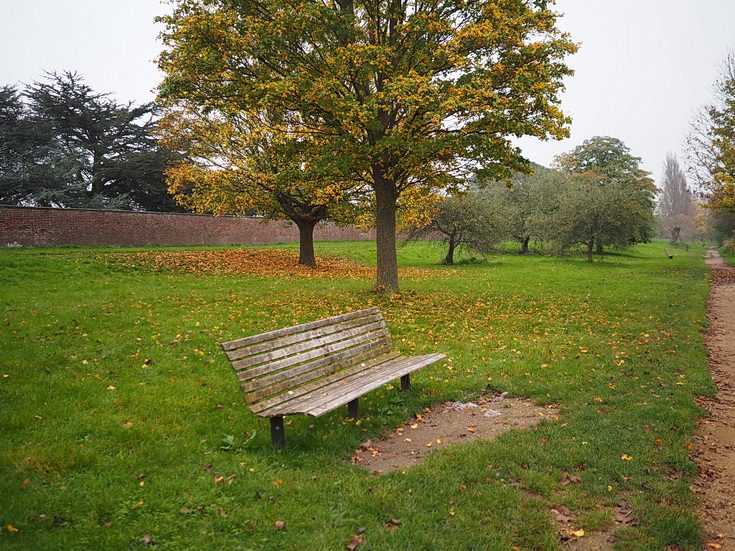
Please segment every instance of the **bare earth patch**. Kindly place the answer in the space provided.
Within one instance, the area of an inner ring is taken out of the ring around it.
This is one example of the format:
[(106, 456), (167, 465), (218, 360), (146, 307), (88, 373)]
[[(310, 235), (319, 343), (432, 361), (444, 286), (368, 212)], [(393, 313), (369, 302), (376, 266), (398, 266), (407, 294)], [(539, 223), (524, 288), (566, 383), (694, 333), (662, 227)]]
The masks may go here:
[[(512, 429), (524, 429), (532, 427), (544, 419), (555, 418), (560, 414), (555, 406), (538, 406), (529, 400), (518, 398), (509, 398), (502, 395), (469, 402), (447, 402), (435, 408), (426, 410), (394, 431), (384, 435), (378, 440), (365, 442), (356, 451), (351, 461), (375, 473), (384, 473), (396, 470), (404, 470), (421, 463), (429, 453), (452, 444), (480, 439), (491, 440)], [(578, 532), (576, 514), (564, 507), (550, 510), (559, 538), (566, 548), (573, 551), (612, 551), (615, 539), (610, 531), (574, 535)], [(621, 499), (615, 520), (615, 528), (635, 523), (627, 503)], [(565, 474), (560, 484), (575, 483), (574, 475)]]
[(528, 400), (513, 398), (507, 398), (501, 395), (493, 398), (488, 398), (473, 402), (448, 402), (426, 411), (389, 434), (384, 435), (380, 440), (364, 442), (355, 454), (352, 461), (371, 471), (380, 473), (409, 468), (423, 461), (428, 454), (447, 445), (479, 439), (490, 440), (513, 428), (527, 428), (535, 425), (543, 419), (557, 417), (558, 411), (553, 407), (541, 407)]
[(713, 269), (709, 311), (710, 330), (706, 340), (711, 374), (718, 391), (714, 398), (701, 398), (698, 403), (710, 413), (710, 417), (701, 421), (696, 440), (697, 444), (692, 457), (698, 463), (699, 475), (694, 488), (700, 499), (699, 513), (706, 535), (707, 549), (735, 549), (735, 345), (735, 269), (726, 265), (716, 251), (708, 251), (705, 263)]

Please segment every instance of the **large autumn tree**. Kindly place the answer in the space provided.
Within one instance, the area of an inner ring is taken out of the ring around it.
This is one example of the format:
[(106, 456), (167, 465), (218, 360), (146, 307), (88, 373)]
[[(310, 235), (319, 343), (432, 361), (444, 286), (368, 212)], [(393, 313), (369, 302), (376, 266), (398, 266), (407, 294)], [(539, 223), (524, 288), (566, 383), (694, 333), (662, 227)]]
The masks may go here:
[(400, 202), (459, 185), (470, 171), (479, 171), (481, 176), (498, 178), (529, 169), (529, 164), (509, 138), (523, 135), (563, 138), (569, 121), (558, 107), (563, 77), (572, 73), (562, 60), (577, 48), (555, 25), (557, 16), (547, 0), (177, 0), (171, 14), (160, 19), (165, 25), (162, 37), (166, 47), (158, 62), (165, 75), (159, 95), (168, 102), (184, 101), (205, 111), (213, 109), (225, 113), (256, 109), (298, 115), (299, 125), (294, 129), (312, 166), (337, 178), (349, 177), (373, 189), (376, 230), (378, 287), (394, 293), (399, 289), (396, 256), (396, 214)]

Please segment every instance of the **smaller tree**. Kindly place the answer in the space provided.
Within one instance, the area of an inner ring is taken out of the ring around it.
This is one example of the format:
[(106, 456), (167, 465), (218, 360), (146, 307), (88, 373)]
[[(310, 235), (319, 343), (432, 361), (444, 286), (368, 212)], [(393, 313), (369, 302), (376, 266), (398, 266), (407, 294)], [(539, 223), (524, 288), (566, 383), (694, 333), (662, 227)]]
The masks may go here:
[(494, 203), (476, 191), (471, 191), (465, 195), (436, 198), (434, 214), (429, 223), (409, 231), (407, 240), (435, 238), (439, 235), (439, 240), (448, 247), (442, 263), (451, 266), (455, 261), (455, 255), (461, 248), (481, 254), (489, 254), (499, 240), (503, 238), (507, 233), (500, 211)]
[(293, 138), (298, 120), (270, 112), (242, 111), (232, 114), (214, 111), (204, 112), (179, 102), (178, 108), (170, 111), (162, 123), (162, 136), (165, 144), (180, 151), (188, 159), (171, 167), (167, 172), (169, 187), (177, 202), (196, 212), (209, 213), (216, 215), (253, 213), (262, 215), (267, 219), (288, 219), (298, 227), (300, 238), (299, 264), (316, 266), (313, 238), (314, 226), (328, 218), (338, 222), (350, 220), (355, 208), (354, 196), (348, 197), (345, 185), (332, 184), (310, 169), (310, 162), (303, 154), (303, 141)]
[(631, 244), (631, 240), (628, 226), (630, 219), (634, 217), (639, 206), (629, 198), (622, 188), (617, 186), (605, 186), (598, 174), (589, 172), (573, 175), (569, 178), (564, 200), (550, 219), (549, 231), (564, 251), (575, 245), (581, 245), (585, 248), (586, 260), (591, 264), (597, 243), (624, 246)]
[[(647, 241), (653, 237), (654, 219), (654, 200), (657, 190), (649, 174), (640, 167), (641, 159), (632, 155), (628, 147), (620, 139), (603, 136), (598, 136), (587, 140), (570, 152), (558, 156), (555, 161), (558, 167), (570, 175), (584, 177), (572, 179), (576, 184), (571, 187), (571, 201), (565, 201), (564, 205), (587, 198), (590, 202), (587, 207), (578, 203), (579, 222), (588, 229), (582, 233), (595, 235), (595, 246), (599, 254), (603, 252), (603, 246), (624, 246)], [(596, 216), (599, 220), (580, 220), (586, 216)], [(565, 208), (564, 215), (574, 217), (574, 213)], [(586, 237), (584, 243), (589, 244)]]
[(510, 182), (493, 181), (477, 192), (492, 202), (500, 212), (509, 236), (521, 244), (520, 254), (528, 254), (531, 239), (544, 239), (548, 237), (547, 220), (559, 207), (566, 177), (562, 172), (533, 164), (533, 175), (518, 173), (513, 176)]

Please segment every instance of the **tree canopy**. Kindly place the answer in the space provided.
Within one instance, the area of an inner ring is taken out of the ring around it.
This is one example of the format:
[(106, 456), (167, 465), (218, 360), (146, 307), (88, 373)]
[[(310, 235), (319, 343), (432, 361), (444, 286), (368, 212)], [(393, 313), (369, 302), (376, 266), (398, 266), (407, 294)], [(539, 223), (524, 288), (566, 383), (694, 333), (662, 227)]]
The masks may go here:
[[(575, 225), (559, 224), (560, 238), (583, 243), (591, 247), (590, 242), (601, 251), (603, 245), (624, 246), (639, 242), (645, 242), (653, 237), (655, 197), (657, 190), (649, 173), (640, 167), (641, 159), (632, 155), (628, 147), (620, 139), (603, 136), (598, 136), (585, 141), (573, 150), (558, 156), (555, 161), (556, 165), (576, 180), (569, 197), (563, 204), (563, 219), (576, 220)], [(570, 229), (577, 228), (565, 234), (565, 227)], [(588, 260), (593, 258), (588, 251)], [(586, 216), (589, 220), (583, 221)]]
[(556, 15), (543, 0), (439, 0), (427, 3), (414, 0), (178, 0), (171, 15), (160, 18), (166, 24), (162, 35), (166, 47), (158, 63), (166, 75), (159, 96), (170, 103), (184, 101), (205, 112), (214, 110), (226, 116), (255, 109), (285, 114), (295, 123), (284, 129), (300, 144), (305, 161), (316, 171), (337, 181), (349, 180), (373, 189), (377, 240), (377, 286), (391, 292), (398, 291), (396, 252), (396, 214), (399, 206), (460, 185), (469, 172), (478, 171), (485, 177), (505, 177), (518, 170), (529, 171), (528, 162), (510, 140), (511, 136), (566, 137), (568, 120), (559, 108), (559, 92), (563, 89), (562, 78), (572, 72), (562, 61), (577, 46), (555, 27)]
[(735, 48), (727, 54), (721, 69), (720, 76), (714, 85), (714, 97), (711, 103), (703, 107), (693, 120), (690, 134), (687, 139), (687, 151), (689, 168), (696, 184), (707, 194), (707, 206), (717, 209), (724, 209), (735, 213)]
[(238, 112), (226, 117), (218, 112), (200, 112), (193, 109), (184, 109), (180, 106), (167, 112), (162, 122), (162, 136), (166, 145), (181, 152), (183, 159), (166, 170), (169, 188), (179, 203), (196, 212), (220, 214), (259, 214), (268, 219), (289, 219), (298, 227), (300, 232), (300, 264), (312, 266), (316, 264), (313, 241), (313, 231), (316, 224), (328, 218), (336, 222), (354, 222), (357, 191), (348, 187), (327, 183), (305, 163), (299, 143), (291, 138), (288, 132), (278, 130), (288, 125), (284, 118), (267, 112)]
[(45, 80), (28, 85), (21, 93), (14, 86), (0, 89), (0, 203), (45, 206), (139, 209), (159, 211), (166, 210), (180, 210), (167, 194), (164, 173), (167, 163), (173, 159), (171, 153), (158, 145), (155, 133), (157, 107), (151, 103), (138, 106), (118, 104), (106, 94), (94, 92), (77, 73), (66, 72), (62, 74), (47, 73)]

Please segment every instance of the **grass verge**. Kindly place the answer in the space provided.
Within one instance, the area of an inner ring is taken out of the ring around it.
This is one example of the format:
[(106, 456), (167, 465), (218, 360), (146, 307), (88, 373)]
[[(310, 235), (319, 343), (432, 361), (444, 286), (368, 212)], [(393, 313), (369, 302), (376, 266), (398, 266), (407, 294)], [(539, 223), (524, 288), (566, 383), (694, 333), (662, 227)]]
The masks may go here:
[[(437, 267), (438, 251), (421, 243), (400, 250), (403, 292), (393, 296), (371, 294), (372, 276), (342, 264), (322, 274), (281, 269), (257, 273), (218, 270), (206, 263), (150, 263), (128, 250), (0, 249), (0, 283), (3, 287), (0, 390), (0, 545), (5, 549), (123, 549), (152, 546), (158, 549), (343, 549), (359, 534), (361, 550), (560, 549), (561, 541), (551, 508), (571, 512), (566, 531), (615, 530), (619, 549), (697, 549), (701, 538), (689, 487), (697, 468), (687, 457), (700, 411), (693, 397), (714, 394), (700, 333), (706, 330), (707, 273), (699, 247), (667, 259), (661, 242), (610, 255), (591, 266), (576, 258), (506, 255), (455, 267)], [(286, 451), (271, 450), (268, 423), (248, 413), (218, 342), (373, 305), (381, 306), (399, 347), (406, 353), (445, 352), (451, 359), (416, 373), (413, 392), (405, 395), (388, 386), (362, 398), (360, 424), (338, 411), (316, 419), (288, 418)], [(438, 449), (423, 466), (386, 475), (371, 475), (349, 461), (356, 446), (441, 401), (472, 398), (496, 390), (560, 406), (561, 416), (532, 430), (511, 432), (492, 442), (481, 441)], [(320, 243), (317, 253), (370, 263), (375, 256), (373, 243)], [(621, 506), (631, 511), (625, 522), (615, 522)], [(167, 248), (150, 252), (162, 258)]]

